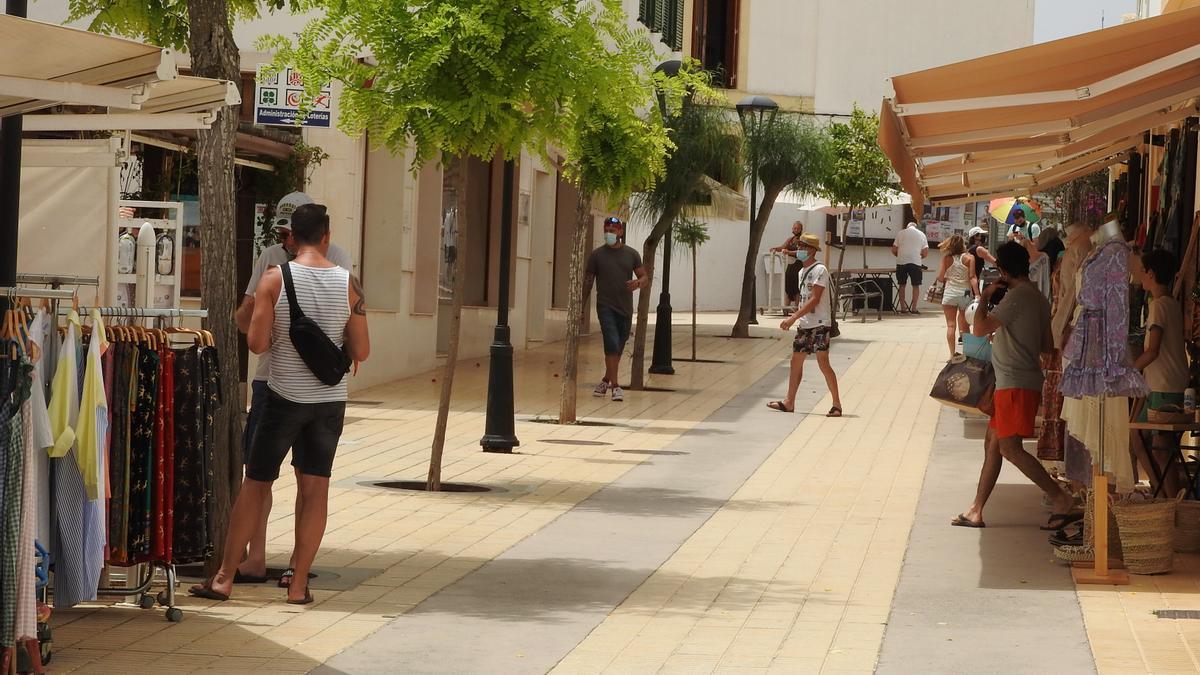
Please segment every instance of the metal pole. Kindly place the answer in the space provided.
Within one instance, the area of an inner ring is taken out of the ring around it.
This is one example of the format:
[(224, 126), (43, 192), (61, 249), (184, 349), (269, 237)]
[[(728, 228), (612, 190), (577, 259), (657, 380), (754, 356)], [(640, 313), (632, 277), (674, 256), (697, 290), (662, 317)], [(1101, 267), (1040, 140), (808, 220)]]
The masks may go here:
[(670, 295), (670, 281), (672, 237), (672, 225), (666, 231), (663, 252), (663, 279), (659, 302), (656, 312), (656, 321), (652, 360), (649, 372), (655, 374), (663, 374), (674, 375), (675, 371), (672, 364), (672, 311)]
[(509, 312), (509, 288), (511, 272), (511, 253), (513, 193), (515, 166), (513, 159), (504, 162), (503, 174), (498, 306), (498, 318), (493, 342), (490, 348), (489, 381), (485, 427), (485, 435), (479, 440), (484, 452), (511, 453), (512, 449), (520, 444), (515, 435), (515, 412), (513, 386), (513, 348), (510, 341)]
[[(10, 115), (0, 120), (0, 286), (16, 286), (19, 222), (23, 120), (22, 115)], [(27, 17), (27, 0), (7, 0), (6, 13), (13, 16)], [(7, 310), (7, 300), (0, 297), (0, 310)]]
[[(752, 237), (753, 228), (757, 215), (757, 144), (753, 145), (751, 164), (751, 191), (749, 233)], [(756, 311), (757, 311), (757, 277), (756, 273), (752, 283), (752, 296), (753, 298), (751, 310), (750, 324), (758, 324)], [(761, 113), (759, 119), (755, 127), (754, 133), (757, 133), (758, 128), (761, 124)]]

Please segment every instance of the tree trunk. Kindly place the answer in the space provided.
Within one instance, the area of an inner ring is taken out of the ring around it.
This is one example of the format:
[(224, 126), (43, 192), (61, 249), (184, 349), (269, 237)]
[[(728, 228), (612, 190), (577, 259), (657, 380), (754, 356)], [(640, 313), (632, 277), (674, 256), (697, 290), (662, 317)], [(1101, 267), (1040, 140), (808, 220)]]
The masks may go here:
[(559, 424), (569, 424), (577, 422), (577, 398), (578, 342), (584, 314), (583, 277), (588, 245), (588, 236), (592, 222), (592, 196), (587, 190), (580, 190), (576, 207), (575, 222), (569, 271), (569, 295), (560, 400)]
[[(839, 299), (839, 289), (842, 278), (842, 274), (846, 249), (848, 242), (848, 231), (850, 220), (847, 220), (842, 229), (841, 240), (841, 247), (839, 250), (839, 256), (837, 272), (832, 284), (831, 305), (831, 312), (833, 317), (833, 321), (836, 322), (837, 310)], [(850, 217), (852, 220), (853, 214), (853, 208), (850, 209)]]
[[(206, 574), (214, 574), (222, 559), (232, 499), (242, 482), (242, 402), (235, 384), (239, 383), (238, 334), (232, 318), (241, 293), (237, 287), (235, 190), (234, 183), (234, 147), (239, 115), (239, 106), (221, 108), (209, 130), (200, 130), (198, 136), (198, 174), (202, 248), (202, 299), (209, 316), (205, 324), (213, 335), (220, 360), (220, 379), (224, 384), (222, 402), (213, 420), (211, 533), (214, 551), (206, 564)], [(223, 79), (240, 84), (240, 55), (231, 32), (226, 0), (188, 0), (189, 38), (192, 71), (197, 76)]]
[(467, 242), (466, 236), (468, 173), (468, 156), (465, 152), (461, 157), (449, 159), (453, 166), (448, 167), (454, 174), (456, 208), (455, 223), (456, 236), (455, 249), (457, 253), (453, 264), (454, 276), (447, 357), (442, 377), (441, 390), (426, 487), (428, 491), (441, 491), (441, 481), (442, 461), (447, 430), (449, 410), (459, 348), (462, 307), (465, 290), (465, 276), (462, 262)]
[(648, 320), (648, 313), (652, 295), (651, 290), (654, 273), (654, 262), (658, 244), (681, 211), (682, 205), (671, 205), (661, 215), (644, 243), (642, 255), (643, 266), (651, 283), (651, 287), (643, 288), (639, 292), (630, 383), (629, 389), (638, 390), (644, 388), (645, 362), (645, 348)]
[(782, 187), (764, 186), (763, 199), (751, 228), (744, 266), (739, 313), (730, 337), (741, 338), (750, 338), (749, 325), (755, 314), (755, 288), (756, 266), (763, 235), (777, 197), (782, 192)]
[(692, 361), (696, 363), (697, 355), (697, 287), (698, 283), (697, 266), (698, 259), (696, 246), (692, 244), (691, 248), (693, 268), (692, 269), (692, 310), (691, 355)]

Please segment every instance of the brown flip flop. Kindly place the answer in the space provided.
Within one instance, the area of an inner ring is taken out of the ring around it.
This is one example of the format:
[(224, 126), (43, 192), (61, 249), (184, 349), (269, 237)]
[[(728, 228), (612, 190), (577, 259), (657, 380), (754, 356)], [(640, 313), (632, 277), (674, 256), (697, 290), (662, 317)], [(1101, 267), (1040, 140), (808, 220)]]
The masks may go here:
[(783, 401), (773, 401), (769, 403), (768, 402), (767, 407), (778, 412), (789, 413), (793, 413), (795, 410), (788, 410)]

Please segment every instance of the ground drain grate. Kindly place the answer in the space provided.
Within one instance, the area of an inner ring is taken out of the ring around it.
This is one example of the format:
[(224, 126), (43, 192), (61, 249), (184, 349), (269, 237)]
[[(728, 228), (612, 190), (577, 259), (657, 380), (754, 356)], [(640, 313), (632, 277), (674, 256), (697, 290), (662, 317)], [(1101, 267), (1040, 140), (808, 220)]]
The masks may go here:
[(553, 444), (587, 446), (607, 446), (612, 444), (608, 442), (591, 440), (555, 439), (540, 439), (540, 442)]
[(620, 453), (635, 454), (656, 455), (669, 456), (688, 455), (689, 453), (685, 451), (657, 450), (633, 449), (619, 449), (613, 451)]
[(1200, 610), (1154, 610), (1155, 617), (1162, 619), (1200, 619)]
[[(631, 425), (620, 423), (590, 420), (578, 420), (575, 422), (564, 426), (604, 427), (613, 427), (636, 428)], [(545, 424), (560, 425), (558, 419), (554, 418), (535, 417), (519, 420), (534, 423)]]
[[(505, 492), (505, 489), (477, 484), (443, 482), (441, 486), (441, 492), (467, 493), (492, 493)], [(364, 484), (370, 487), (376, 487), (390, 489), (418, 491), (426, 491), (426, 481), (375, 481)]]
[(383, 401), (356, 400), (348, 400), (346, 405), (369, 406), (374, 406), (381, 405)]

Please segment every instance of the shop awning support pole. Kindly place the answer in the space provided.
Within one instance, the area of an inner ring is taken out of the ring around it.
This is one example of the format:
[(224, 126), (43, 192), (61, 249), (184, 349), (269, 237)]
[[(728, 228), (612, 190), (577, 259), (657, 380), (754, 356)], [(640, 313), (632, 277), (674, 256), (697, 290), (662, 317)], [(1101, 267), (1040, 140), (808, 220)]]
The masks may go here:
[[(16, 282), (18, 243), (18, 226), (20, 202), (22, 133), (23, 127), (21, 115), (11, 115), (0, 120), (0, 286), (15, 286)], [(5, 13), (23, 18), (27, 16), (27, 0), (7, 0)], [(0, 298), (0, 310), (7, 310), (7, 300)]]

